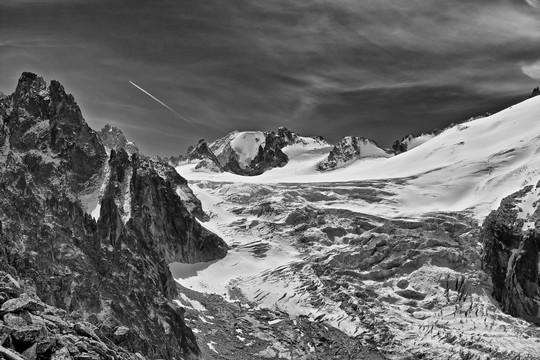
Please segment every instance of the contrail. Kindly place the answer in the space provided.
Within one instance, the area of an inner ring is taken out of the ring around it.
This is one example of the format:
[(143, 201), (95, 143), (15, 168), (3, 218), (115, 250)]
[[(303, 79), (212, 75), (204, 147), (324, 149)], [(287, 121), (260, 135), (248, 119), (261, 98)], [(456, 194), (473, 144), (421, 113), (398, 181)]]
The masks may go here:
[(192, 126), (194, 126), (193, 122), (188, 118), (180, 114), (162, 101), (157, 98), (147, 91), (130, 80), (129, 83), (144, 93), (163, 106), (176, 115), (182, 120), (186, 122)]

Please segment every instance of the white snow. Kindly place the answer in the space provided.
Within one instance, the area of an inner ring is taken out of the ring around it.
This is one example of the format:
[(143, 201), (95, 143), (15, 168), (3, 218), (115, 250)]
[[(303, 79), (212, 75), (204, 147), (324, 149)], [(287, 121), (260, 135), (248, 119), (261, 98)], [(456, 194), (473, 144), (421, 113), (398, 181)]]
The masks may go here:
[(97, 221), (100, 215), (101, 200), (104, 193), (110, 177), (110, 167), (108, 161), (106, 161), (103, 168), (102, 172), (101, 177), (98, 182), (99, 185), (93, 187), (93, 191), (86, 195), (81, 196), (81, 202), (88, 213)]
[(206, 311), (206, 308), (199, 302), (197, 300), (191, 299), (184, 294), (180, 294), (181, 302), (179, 299), (175, 300), (174, 301), (179, 305), (183, 307), (190, 308), (197, 311), (202, 311), (202, 312)]
[[(360, 150), (360, 158), (369, 157), (384, 157), (386, 158), (391, 156), (383, 150), (378, 145), (372, 141), (368, 139), (362, 138), (358, 138), (358, 146)], [(345, 141), (348, 145), (352, 145), (352, 137), (348, 136), (345, 137)]]
[(348, 182), (352, 181), (375, 180), (404, 179), (395, 185), (398, 191), (392, 200), (399, 205), (402, 215), (441, 210), (455, 211), (470, 210), (480, 219), (497, 206), (502, 198), (526, 185), (536, 183), (540, 174), (540, 123), (536, 115), (540, 110), (540, 97), (535, 97), (493, 115), (452, 127), (409, 151), (390, 158), (369, 158), (359, 160), (346, 167), (322, 173), (316, 170), (316, 164), (325, 158), (331, 149), (331, 146), (307, 147), (304, 152), (294, 144), (292, 149), (283, 149), (294, 154), (287, 165), (281, 168), (275, 168), (258, 176), (242, 176), (229, 173), (198, 173), (194, 171), (195, 164), (183, 164), (175, 169), (188, 180), (205, 180), (250, 183), (286, 183)]
[(540, 188), (535, 187), (526, 193), (525, 196), (520, 199), (516, 199), (516, 206), (518, 211), (517, 218), (518, 219), (524, 220), (522, 230), (533, 229), (535, 228), (535, 216), (533, 216), (535, 212), (537, 203), (540, 196)]
[[(360, 336), (369, 332), (358, 319), (345, 312), (338, 303), (319, 291), (324, 285), (293, 244), (294, 240), (285, 233), (274, 232), (268, 224), (258, 227), (257, 223), (265, 221), (240, 207), (249, 207), (252, 201), (261, 201), (257, 194), (268, 194), (265, 200), (273, 204), (290, 195), (279, 193), (284, 189), (292, 193), (299, 187), (315, 187), (322, 200), (317, 200), (316, 208), (349, 209), (357, 212), (387, 217), (404, 216), (413, 221), (416, 215), (432, 211), (468, 211), (481, 220), (492, 210), (498, 207), (501, 199), (527, 185), (535, 185), (540, 177), (540, 123), (537, 116), (540, 111), (540, 96), (525, 101), (497, 114), (452, 127), (436, 136), (424, 135), (411, 142), (410, 150), (392, 158), (364, 158), (342, 168), (322, 173), (316, 170), (316, 164), (327, 158), (332, 146), (309, 137), (282, 150), (289, 156), (289, 163), (282, 168), (275, 168), (258, 176), (248, 177), (227, 173), (199, 173), (194, 170), (195, 164), (182, 164), (175, 169), (187, 179), (212, 220), (202, 224), (222, 237), (232, 248), (224, 259), (207, 263), (170, 265), (174, 278), (184, 286), (202, 292), (219, 294), (230, 301), (229, 289), (237, 287), (247, 299), (262, 307), (285, 312), (291, 316), (306, 315), (313, 321), (319, 321), (339, 329), (350, 336)], [(441, 308), (440, 315), (428, 317), (429, 311), (406, 312), (400, 304), (381, 305), (377, 315), (397, 329), (406, 324), (403, 331), (396, 331), (397, 341), (413, 346), (453, 347), (434, 338), (439, 334), (428, 334), (428, 328), (474, 337), (480, 334), (488, 339), (495, 338), (499, 347), (534, 354), (538, 353), (537, 343), (507, 330), (504, 324), (517, 324), (520, 320), (502, 314), (485, 294), (472, 294), (470, 299), (481, 311), (473, 317), (461, 314), (454, 305), (448, 304)], [(433, 266), (427, 263), (409, 275), (410, 287), (429, 294), (435, 300), (444, 299), (444, 288), (432, 285), (449, 274), (454, 278), (459, 274), (448, 268)], [(521, 199), (519, 216), (529, 226), (540, 190), (535, 189)], [(372, 190), (382, 201), (351, 200), (350, 193)], [(264, 257), (255, 257), (249, 249), (267, 242), (269, 249)], [(380, 296), (393, 295), (394, 289), (390, 286), (381, 286), (376, 288)], [(292, 205), (299, 208), (309, 205), (311, 199), (298, 200)], [(283, 223), (283, 216), (276, 214), (268, 223)], [(347, 244), (336, 242), (324, 248), (330, 253), (334, 248)], [(509, 268), (520, 251), (514, 250), (509, 261)], [(375, 282), (364, 281), (365, 286), (376, 286)], [(307, 283), (316, 290), (307, 290)], [(269, 321), (269, 325), (277, 324), (276, 320)]]
[(244, 132), (240, 132), (230, 143), (232, 149), (240, 156), (238, 161), (241, 167), (247, 167), (256, 156), (257, 156), (259, 147), (260, 146), (264, 147), (265, 143), (265, 136), (263, 132), (259, 131), (248, 131)]
[(96, 205), (94, 209), (91, 213), (90, 215), (97, 221), (99, 219), (100, 213), (100, 207), (101, 209), (100, 201), (98, 200)]
[(207, 346), (213, 351), (217, 354), (219, 354), (217, 350), (216, 351), (215, 347), (213, 346), (217, 344), (213, 341), (211, 341), (207, 343)]
[[(213, 142), (209, 146), (215, 155), (219, 158), (221, 158), (223, 153), (229, 150), (229, 148), (237, 154), (239, 165), (243, 168), (247, 167), (256, 156), (260, 145), (264, 147), (265, 143), (265, 136), (263, 132), (259, 131), (234, 131), (226, 136)], [(228, 158), (228, 154), (224, 157)]]
[(123, 212), (122, 216), (122, 220), (125, 224), (131, 217), (131, 190), (130, 186), (131, 182), (132, 172), (130, 168), (129, 167), (126, 171), (124, 182), (123, 181), (122, 185), (124, 188), (122, 207)]

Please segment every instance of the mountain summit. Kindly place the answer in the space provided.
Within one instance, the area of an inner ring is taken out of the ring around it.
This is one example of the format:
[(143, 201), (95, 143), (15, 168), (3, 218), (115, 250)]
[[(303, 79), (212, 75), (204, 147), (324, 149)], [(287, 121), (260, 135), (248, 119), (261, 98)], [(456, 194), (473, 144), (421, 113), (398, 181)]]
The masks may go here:
[(137, 355), (162, 359), (196, 358), (200, 352), (193, 333), (185, 323), (182, 310), (171, 302), (179, 293), (167, 265), (175, 261), (187, 263), (215, 260), (224, 257), (228, 248), (221, 238), (200, 225), (207, 217), (185, 180), (169, 166), (143, 156), (114, 128), (108, 126), (99, 135), (87, 125), (73, 96), (67, 94), (61, 84), (53, 80), (49, 85), (35, 73), (22, 73), (14, 94), (0, 98), (0, 181), (0, 313), (4, 315), (0, 327), (0, 356), (17, 359), (21, 352), (28, 358), (133, 358)]
[(106, 148), (110, 151), (111, 150), (117, 151), (122, 148), (130, 155), (137, 153), (139, 153), (139, 149), (132, 141), (128, 141), (125, 136), (121, 130), (111, 125), (107, 124), (97, 133)]

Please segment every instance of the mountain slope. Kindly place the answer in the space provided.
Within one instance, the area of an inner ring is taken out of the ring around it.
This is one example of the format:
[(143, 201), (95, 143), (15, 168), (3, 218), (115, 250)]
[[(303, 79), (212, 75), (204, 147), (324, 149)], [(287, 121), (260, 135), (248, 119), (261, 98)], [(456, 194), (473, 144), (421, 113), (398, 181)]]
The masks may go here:
[[(0, 171), (0, 263), (3, 271), (24, 285), (24, 290), (39, 301), (57, 309), (54, 314), (71, 313), (73, 318), (102, 329), (94, 340), (121, 346), (126, 357), (134, 357), (137, 352), (149, 358), (196, 358), (200, 352), (194, 335), (183, 319), (183, 310), (172, 302), (179, 294), (169, 271), (167, 261), (193, 262), (214, 260), (226, 256), (227, 247), (221, 238), (202, 227), (199, 221), (205, 218), (200, 204), (183, 179), (170, 167), (135, 154), (130, 157), (123, 149), (107, 151), (97, 133), (88, 127), (76, 102), (57, 81), (52, 81), (48, 87), (43, 79), (31, 73), (23, 73), (14, 94), (0, 99), (0, 157), (2, 164)], [(29, 329), (20, 323), (9, 323), (3, 311), (2, 329), (8, 329), (6, 336), (0, 335), (0, 346), (11, 346), (16, 353), (37, 346), (38, 357), (49, 356), (64, 358), (105, 358), (99, 347), (82, 349), (68, 345), (74, 341), (61, 340), (46, 353), (38, 341), (55, 339), (48, 335), (19, 345), (15, 335)], [(8, 299), (0, 295), (0, 303), (7, 304)], [(86, 329), (87, 336), (92, 337), (94, 333)]]
[(208, 179), (252, 183), (302, 182), (306, 183), (375, 180), (384, 180), (395, 189), (395, 194), (382, 211), (397, 214), (422, 213), (426, 211), (443, 210), (459, 211), (468, 209), (476, 214), (477, 219), (482, 220), (507, 195), (528, 184), (534, 184), (539, 173), (540, 164), (536, 153), (540, 145), (540, 125), (535, 115), (540, 109), (540, 97), (535, 97), (493, 115), (454, 126), (409, 151), (390, 158), (367, 158), (356, 161), (345, 167), (321, 173), (316, 170), (317, 164), (324, 160), (331, 148), (306, 151), (298, 160), (283, 167), (272, 169), (259, 176), (247, 178), (230, 174), (197, 174), (189, 163), (177, 167), (178, 172), (189, 179)]
[(277, 132), (247, 131), (235, 131), (209, 144), (201, 139), (195, 147), (189, 147), (187, 156), (178, 158), (171, 158), (170, 162), (176, 165), (194, 165), (194, 171), (205, 172), (224, 172), (245, 176), (254, 176), (259, 175), (271, 169), (285, 166), (289, 160), (288, 156), (282, 150), (286, 147), (296, 144), (303, 144), (314, 141), (322, 144), (326, 144), (323, 139), (308, 138), (302, 137), (281, 126)]

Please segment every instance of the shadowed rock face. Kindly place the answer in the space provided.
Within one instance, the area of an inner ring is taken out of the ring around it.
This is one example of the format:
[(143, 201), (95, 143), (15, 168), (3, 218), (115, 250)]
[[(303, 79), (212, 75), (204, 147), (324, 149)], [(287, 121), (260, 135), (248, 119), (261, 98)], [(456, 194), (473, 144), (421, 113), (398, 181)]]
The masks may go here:
[[(481, 238), (484, 246), (483, 261), (483, 268), (492, 276), (493, 286), (493, 297), (500, 302), (503, 311), (513, 316), (517, 316), (540, 325), (540, 288), (539, 273), (540, 235), (537, 230), (536, 225), (539, 217), (538, 196), (538, 186), (528, 186), (502, 200), (500, 207), (488, 215), (483, 224)], [(526, 200), (533, 202), (533, 206), (530, 210), (521, 208)]]
[[(200, 352), (194, 336), (183, 320), (183, 310), (171, 302), (179, 294), (168, 268), (168, 261), (190, 262), (214, 260), (225, 256), (228, 247), (219, 237), (203, 228), (196, 219), (206, 218), (200, 204), (183, 179), (171, 167), (136, 154), (130, 157), (122, 148), (111, 151), (110, 158), (96, 132), (89, 128), (72, 96), (67, 94), (59, 83), (53, 81), (48, 88), (43, 79), (31, 73), (23, 73), (14, 95), (0, 98), (0, 159), (0, 269), (21, 283), (24, 292), (53, 308), (55, 316), (65, 320), (65, 313), (73, 314), (72, 318), (91, 323), (100, 329), (99, 339), (122, 358), (131, 358), (136, 351), (149, 358), (196, 358)], [(99, 348), (76, 349), (66, 340), (51, 348), (47, 356), (56, 356), (100, 358)], [(18, 353), (24, 350), (15, 342), (9, 343), (15, 334), (4, 338), (0, 334), (0, 345)], [(99, 217), (97, 221), (89, 215), (99, 203)], [(88, 205), (93, 193), (100, 200), (93, 205)], [(0, 314), (0, 329), (5, 324), (7, 315)], [(9, 300), (0, 295), (0, 303)], [(81, 325), (78, 332), (82, 334), (85, 327)], [(67, 327), (76, 330), (73, 323)]]
[[(165, 174), (161, 168), (166, 166), (135, 154), (130, 157), (122, 150), (117, 153), (112, 150), (110, 162), (111, 176), (102, 203), (100, 218), (98, 224), (103, 237), (108, 239), (113, 246), (121, 247), (123, 240), (135, 237), (137, 241), (143, 241), (135, 244), (141, 252), (151, 248), (158, 254), (162, 254), (167, 263), (176, 262), (192, 263), (209, 261), (225, 257), (228, 248), (221, 239), (200, 225), (177, 194), (176, 189), (185, 185), (182, 178), (173, 170)], [(203, 216), (199, 202), (192, 211), (196, 215)], [(130, 200), (123, 198), (122, 189), (130, 188)], [(126, 205), (130, 216), (125, 223)], [(145, 239), (156, 239), (159, 241), (149, 241)], [(117, 204), (123, 205), (122, 211)]]

